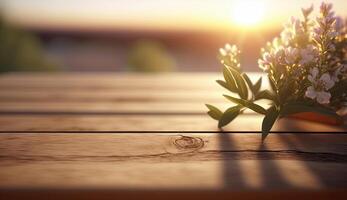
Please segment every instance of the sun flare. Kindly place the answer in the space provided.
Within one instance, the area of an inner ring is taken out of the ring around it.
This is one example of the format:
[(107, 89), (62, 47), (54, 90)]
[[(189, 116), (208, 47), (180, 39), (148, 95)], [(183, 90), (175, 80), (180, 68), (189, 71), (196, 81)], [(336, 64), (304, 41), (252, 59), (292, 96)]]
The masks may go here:
[(260, 1), (243, 1), (239, 0), (241, 1), (237, 1), (233, 4), (231, 16), (234, 23), (240, 26), (245, 26), (249, 27), (257, 25), (263, 20), (265, 12), (265, 8), (264, 4)]

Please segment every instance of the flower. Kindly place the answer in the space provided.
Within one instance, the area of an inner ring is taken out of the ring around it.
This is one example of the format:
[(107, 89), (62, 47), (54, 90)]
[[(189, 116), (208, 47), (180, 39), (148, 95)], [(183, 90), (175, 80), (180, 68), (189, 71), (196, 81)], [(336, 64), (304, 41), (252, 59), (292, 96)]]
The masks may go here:
[(293, 17), (288, 22), (284, 24), (284, 29), (280, 34), (282, 42), (287, 46), (289, 45), (291, 41), (295, 40), (296, 37), (298, 37), (302, 36), (305, 32), (305, 31), (300, 20)]
[(226, 44), (224, 48), (220, 48), (219, 50), (221, 55), (224, 56), (232, 55), (233, 54), (237, 51), (237, 47), (234, 45), (231, 46), (230, 44)]
[(271, 65), (276, 58), (275, 55), (268, 53), (270, 52), (266, 52), (262, 55), (262, 59), (260, 59), (258, 60), (259, 68), (260, 68), (264, 71), (266, 72), (270, 69)]
[(221, 57), (220, 60), (222, 64), (226, 64), (233, 65), (237, 67), (239, 67), (240, 63), (239, 65), (238, 57), (240, 53), (236, 45), (234, 45), (226, 44), (224, 48), (220, 48), (219, 51)]
[(317, 67), (313, 67), (315, 68), (311, 69), (310, 75), (308, 75), (308, 79), (312, 84), (313, 85), (308, 87), (305, 93), (305, 96), (312, 99), (316, 99), (318, 103), (323, 104), (329, 104), (330, 102), (331, 94), (327, 91), (330, 89), (334, 86), (335, 82), (333, 81), (331, 77), (328, 73), (324, 73), (323, 75), (318, 78), (319, 71)]
[(306, 8), (303, 8), (301, 9), (304, 16), (306, 18), (312, 13), (314, 6), (313, 8), (313, 4), (312, 3), (310, 7), (305, 9)]
[(299, 50), (296, 48), (289, 47), (284, 50), (285, 52), (285, 60), (288, 65), (291, 65), (295, 63), (297, 59), (299, 54)]
[[(306, 106), (315, 111), (322, 109), (332, 112), (336, 112), (342, 108), (346, 108), (347, 104), (347, 92), (346, 88), (347, 80), (347, 46), (345, 45), (347, 41), (347, 20), (337, 18), (332, 10), (332, 4), (322, 3), (319, 16), (315, 19), (311, 19), (310, 15), (313, 10), (313, 6), (302, 10), (303, 19), (299, 20), (294, 18), (286, 25), (278, 38), (274, 38), (273, 42), (267, 42), (265, 47), (261, 49), (261, 57), (258, 61), (259, 67), (267, 73), (268, 80), (272, 90), (265, 90), (261, 91), (259, 87), (251, 87), (253, 84), (246, 75), (240, 68), (230, 72), (226, 70), (223, 71), (225, 81), (219, 80), (218, 83), (232, 92), (238, 94), (240, 102), (247, 102), (253, 104), (255, 100), (266, 99), (272, 101), (272, 105), (267, 111), (256, 104), (249, 108), (253, 109), (258, 108), (259, 113), (265, 113), (266, 116), (263, 121), (262, 134), (266, 136), (272, 125), (268, 126), (271, 118), (271, 123), (275, 122), (278, 113), (283, 114), (281, 117), (286, 115), (282, 109), (293, 103), (303, 105), (302, 110), (304, 112)], [(220, 50), (220, 57), (224, 66), (234, 68), (239, 65), (239, 52), (235, 46), (227, 45)], [(214, 119), (223, 112), (209, 105), (206, 106), (211, 110), (207, 113)], [(232, 107), (231, 110), (236, 109), (236, 115), (240, 112), (239, 107)], [(250, 87), (240, 85), (243, 79)], [(224, 96), (235, 102), (237, 102), (235, 98), (230, 96)], [(239, 103), (238, 106), (247, 107), (245, 103)], [(224, 127), (223, 116), (218, 118), (222, 121)], [(256, 85), (262, 82), (260, 78)], [(219, 121), (219, 126), (221, 126), (221, 121)], [(230, 81), (231, 78), (236, 81)], [(312, 104), (313, 101), (318, 103)]]
[(332, 8), (332, 4), (330, 3), (328, 3), (322, 2), (320, 8), (320, 12), (324, 15), (328, 15), (330, 12)]
[(316, 60), (317, 60), (318, 52), (316, 48), (312, 45), (308, 45), (305, 49), (301, 49), (300, 51), (301, 59), (299, 63), (302, 65), (304, 65), (308, 63), (310, 63)]
[[(266, 72), (277, 87), (278, 90), (287, 89), (285, 86), (293, 83), (292, 93), (290, 99), (296, 99), (309, 98), (314, 100), (321, 104), (328, 104), (332, 102), (329, 106), (336, 109), (336, 102), (341, 101), (341, 92), (335, 92), (341, 88), (345, 87), (347, 80), (347, 51), (345, 43), (347, 40), (347, 21), (337, 17), (333, 11), (332, 4), (321, 3), (319, 17), (311, 19), (310, 15), (313, 10), (312, 4), (309, 8), (302, 9), (303, 19), (300, 19), (292, 17), (289, 22), (284, 25), (284, 29), (281, 33), (279, 37), (275, 37), (272, 42), (267, 42), (265, 47), (261, 51), (261, 56), (258, 62), (259, 68)], [(220, 55), (223, 64), (229, 66), (240, 66), (239, 61), (239, 52), (236, 46), (227, 44), (224, 48), (220, 49)], [(329, 90), (335, 85), (337, 85), (333, 92)], [(308, 81), (310, 85), (305, 85)]]
[(265, 72), (266, 72), (270, 69), (270, 65), (271, 63), (267, 61), (260, 59), (258, 59), (258, 64), (260, 69), (261, 69)]

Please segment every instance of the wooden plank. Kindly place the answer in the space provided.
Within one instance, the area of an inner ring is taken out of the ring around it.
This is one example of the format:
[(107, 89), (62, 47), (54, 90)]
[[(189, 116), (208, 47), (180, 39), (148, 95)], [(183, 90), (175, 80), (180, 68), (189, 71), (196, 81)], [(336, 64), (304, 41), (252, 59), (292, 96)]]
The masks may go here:
[[(83, 113), (78, 115), (58, 115), (54, 114), (42, 115), (0, 115), (0, 131), (179, 131), (220, 131), (217, 127), (217, 122), (205, 114), (199, 115), (140, 115), (136, 114), (132, 115), (84, 115)], [(273, 127), (272, 131), (297, 132), (347, 132), (347, 125), (341, 126), (333, 126), (301, 120), (289, 119), (280, 119)], [(245, 114), (240, 116), (222, 130), (227, 131), (261, 131), (262, 115)]]
[[(63, 89), (115, 89), (128, 88), (129, 90), (134, 89), (177, 89), (188, 90), (192, 88), (204, 88), (206, 89), (215, 88), (218, 84), (214, 81), (218, 79), (224, 79), (221, 73), (186, 73), (161, 73), (157, 74), (129, 73), (55, 73), (12, 73), (0, 75), (0, 89), (12, 88), (21, 89)], [(250, 78), (255, 81), (261, 76), (265, 75), (262, 73), (253, 73), (250, 74)]]
[(217, 199), (222, 200), (228, 200), (232, 199), (243, 200), (281, 199), (281, 200), (304, 199), (311, 199), (320, 200), (324, 199), (328, 200), (335, 199), (346, 199), (347, 195), (344, 189), (314, 190), (297, 190), (281, 191), (283, 190), (260, 191), (256, 190), (251, 192), (247, 191), (212, 190), (205, 190), (201, 189), (193, 190), (186, 189), (180, 190), (152, 190), (146, 189), (142, 190), (124, 189), (119, 190), (113, 189), (93, 189), (90, 188), (86, 189), (81, 189), (73, 190), (69, 189), (53, 190), (42, 189), (36, 190), (25, 190), (21, 189), (17, 190), (0, 190), (0, 194), (3, 199), (28, 199), (32, 200), (45, 199), (55, 200), (68, 199), (77, 200), (75, 199), (102, 200), (124, 199), (131, 200), (138, 200), (140, 196), (141, 199), (156, 200), (178, 200), (176, 199), (185, 200), (213, 200)]
[[(231, 104), (221, 96), (226, 90), (218, 86), (215, 82), (216, 74), (204, 73), (206, 74), (179, 74), (142, 75), (136, 74), (82, 74), (78, 76), (74, 74), (10, 74), (0, 77), (0, 112), (36, 112), (111, 112), (195, 112), (204, 113), (206, 109), (204, 104), (209, 103), (220, 105), (222, 109), (226, 109)], [(96, 90), (87, 88), (99, 85), (109, 87)], [(257, 78), (258, 74), (254, 74), (251, 78)], [(116, 90), (111, 88), (116, 85)]]
[(311, 134), (271, 134), (262, 145), (259, 135), (255, 134), (185, 134), (184, 136), (176, 134), (63, 134), (28, 134), (2, 133), (0, 143), (0, 189), (18, 188), (37, 189), (47, 188), (54, 189), (94, 188), (125, 189), (157, 189), (175, 190), (190, 189), (215, 190), (219, 189), (236, 190), (316, 189), (339, 188), (347, 188), (347, 160), (347, 134), (323, 134), (319, 135)]
[[(145, 102), (141, 103), (137, 102), (93, 102), (95, 103), (87, 102), (61, 102), (57, 101), (55, 102), (0, 102), (0, 112), (4, 113), (9, 112), (75, 112), (86, 113), (90, 112), (103, 113), (125, 113), (123, 112), (132, 113), (151, 113), (155, 112), (168, 113), (192, 113), (192, 112), (201, 114), (206, 113), (207, 108), (203, 103), (187, 102)], [(215, 103), (214, 105), (219, 107), (224, 110), (233, 105), (234, 104), (228, 103)]]
[[(102, 101), (98, 102), (78, 101), (64, 101), (54, 100), (46, 102), (47, 101), (11, 102), (0, 102), (0, 114), (2, 115), (8, 113), (22, 113), (26, 114), (35, 113), (39, 114), (40, 113), (63, 114), (63, 113), (70, 114), (119, 114), (123, 113), (132, 114), (154, 114), (158, 113), (165, 114), (181, 114), (183, 115), (188, 114), (199, 115), (206, 114), (207, 110), (205, 103), (211, 103), (223, 111), (232, 106), (234, 106), (234, 104), (223, 98), (219, 100), (198, 100), (186, 101), (182, 99), (177, 100), (166, 101), (162, 99), (157, 99), (157, 102), (152, 100), (140, 102), (135, 99), (128, 101)], [(256, 103), (267, 109), (269, 106), (267, 101), (259, 101)], [(245, 113), (255, 113), (251, 110), (246, 108)], [(346, 115), (347, 111), (346, 109), (341, 112), (345, 117)]]
[(110, 102), (144, 102), (142, 103), (151, 102), (195, 102), (199, 103), (214, 102), (226, 102), (225, 98), (221, 95), (224, 93), (230, 93), (222, 89), (210, 91), (202, 89), (200, 90), (133, 90), (128, 91), (125, 87), (124, 90), (63, 90), (50, 89), (31, 91), (27, 91), (19, 89), (13, 90), (14, 89), (0, 90), (0, 102), (6, 103), (37, 102), (87, 102), (95, 103)]
[[(99, 86), (114, 87), (123, 86), (142, 86), (158, 87), (170, 85), (173, 86), (180, 86), (184, 85), (187, 87), (194, 86), (198, 86), (204, 83), (208, 85), (214, 82), (215, 79), (223, 77), (220, 73), (160, 73), (156, 74), (130, 73), (59, 73), (15, 73), (11, 74), (5, 74), (0, 77), (0, 81), (1, 85), (12, 86), (25, 86), (29, 85), (35, 87), (66, 86), (73, 86), (84, 87), (93, 86), (91, 87)], [(210, 80), (210, 82), (205, 82), (206, 80)]]
[[(115, 74), (112, 76), (84, 74), (80, 76), (76, 76), (56, 74), (39, 75), (35, 74), (17, 74), (0, 77), (0, 102), (44, 101), (48, 102), (55, 101), (80, 101), (84, 102), (89, 101), (156, 101), (182, 101), (217, 102), (223, 100), (221, 93), (229, 93), (215, 82), (216, 74), (206, 74), (202, 75), (192, 74), (168, 74), (153, 76), (133, 74)], [(259, 74), (254, 74), (250, 77), (255, 80), (261, 75)]]
[[(100, 74), (93, 75), (89, 74), (81, 74), (80, 76), (68, 74), (26, 74), (11, 74), (0, 76), (0, 96), (3, 101), (7, 99), (11, 100), (22, 99), (26, 96), (28, 100), (32, 99), (67, 98), (75, 97), (84, 98), (96, 98), (101, 97), (105, 99), (117, 97), (126, 98), (132, 98), (137, 97), (142, 98), (145, 96), (158, 97), (165, 97), (173, 99), (180, 98), (188, 99), (192, 98), (201, 99), (220, 98), (222, 92), (226, 92), (226, 90), (219, 86), (215, 81), (218, 75), (210, 73), (201, 74), (191, 73), (180, 73), (153, 75), (125, 74), (114, 74), (110, 75)], [(252, 73), (251, 79), (257, 80), (261, 74)]]
[[(224, 109), (231, 105), (221, 97), (222, 90), (214, 81), (222, 74), (160, 74), (156, 75), (130, 74), (43, 74), (7, 74), (0, 77), (0, 199), (22, 198), (29, 199), (65, 198), (76, 199), (84, 197), (97, 199), (118, 197), (122, 199), (137, 198), (132, 194), (140, 194), (142, 198), (159, 199), (214, 199), (217, 194), (236, 199), (251, 197), (262, 198), (287, 197), (291, 199), (295, 197), (290, 195), (314, 196), (318, 199), (335, 197), (341, 199), (346, 196), (347, 134), (335, 133), (324, 134), (323, 132), (346, 132), (347, 126), (335, 127), (288, 119), (284, 119), (275, 124), (273, 131), (322, 132), (318, 134), (298, 133), (270, 134), (263, 145), (259, 134), (236, 133), (232, 134), (203, 134), (198, 131), (217, 131), (216, 122), (207, 116), (203, 103), (212, 103)], [(248, 114), (235, 120), (224, 131), (259, 131), (261, 124), (261, 116)], [(144, 132), (140, 134), (130, 134), (129, 131)], [(123, 132), (106, 134), (102, 131)], [(198, 133), (188, 135), (189, 131)]]

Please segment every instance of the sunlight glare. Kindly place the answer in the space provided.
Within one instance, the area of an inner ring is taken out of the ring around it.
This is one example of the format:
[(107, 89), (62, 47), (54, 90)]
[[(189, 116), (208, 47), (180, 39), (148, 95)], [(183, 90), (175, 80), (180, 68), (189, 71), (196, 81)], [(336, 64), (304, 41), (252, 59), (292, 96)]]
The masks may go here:
[(263, 20), (265, 12), (265, 8), (264, 4), (260, 1), (259, 0), (255, 1), (238, 0), (233, 4), (231, 16), (234, 23), (240, 26), (253, 26), (258, 24)]

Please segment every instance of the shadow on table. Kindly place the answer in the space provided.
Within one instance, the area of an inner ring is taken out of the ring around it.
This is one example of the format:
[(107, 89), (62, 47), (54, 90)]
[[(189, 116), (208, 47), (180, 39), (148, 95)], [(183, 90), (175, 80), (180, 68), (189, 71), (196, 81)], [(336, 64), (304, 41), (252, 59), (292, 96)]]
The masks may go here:
[[(328, 140), (332, 139), (334, 138), (329, 137), (328, 138), (329, 134), (335, 134), (331, 132), (324, 133), (324, 132), (317, 134), (314, 133), (310, 134), (309, 131), (309, 127), (305, 126), (299, 123), (284, 123), (285, 129), (291, 130), (298, 130), (303, 132), (297, 133), (292, 133), (290, 138), (288, 134), (279, 134), (280, 141), (285, 144), (291, 149), (296, 149), (298, 150), (305, 145), (303, 140), (318, 143), (322, 142), (322, 145), (327, 142), (332, 142)], [(303, 162), (304, 166), (321, 186), (338, 186), (334, 180), (334, 178), (330, 178), (329, 174), (324, 173), (319, 169), (313, 165), (308, 162)], [(314, 157), (308, 155), (304, 153), (298, 153), (296, 155), (300, 160), (317, 161), (317, 159), (322, 162), (341, 162), (341, 156), (322, 152), (321, 154), (319, 153)], [(343, 133), (344, 127), (341, 127), (341, 133)], [(306, 152), (311, 152), (308, 148)], [(342, 161), (346, 159), (345, 157)], [(335, 147), (338, 148), (340, 147)]]
[[(270, 189), (295, 188), (296, 184), (292, 182), (295, 178), (292, 181), (291, 172), (295, 177), (295, 170), (305, 170), (305, 172), (315, 185), (323, 187), (339, 187), (343, 181), (344, 174), (341, 174), (341, 177), (336, 177), (336, 173), (329, 173), (329, 166), (343, 162), (344, 164), (347, 160), (347, 156), (334, 153), (328, 153), (336, 148), (344, 148), (344, 141), (341, 141), (341, 145), (330, 146), (322, 152), (320, 143), (329, 142), (339, 144), (338, 138), (334, 137), (327, 137), (330, 133), (310, 133), (307, 126), (299, 123), (282, 123), (283, 130), (295, 130), (299, 133), (289, 133), (287, 132), (271, 133), (276, 135), (273, 141), (286, 149), (275, 149), (266, 145), (268, 142), (261, 143), (259, 134), (259, 147), (257, 150), (253, 149), (231, 148), (239, 145), (236, 140), (234, 134), (219, 134), (219, 140), (224, 162), (222, 167), (224, 184), (224, 188), (232, 189), (235, 188), (251, 188), (250, 181), (254, 184), (254, 178), (256, 183), (255, 189)], [(283, 171), (285, 166), (279, 165), (278, 160), (291, 160), (298, 161), (297, 167), (293, 168), (293, 172)], [(322, 165), (317, 165), (318, 161)]]
[[(223, 171), (224, 188), (232, 189), (234, 188), (238, 189), (247, 188), (250, 186), (249, 179), (253, 179), (250, 174), (253, 174), (245, 171), (244, 166), (245, 164), (256, 165), (253, 167), (258, 167), (257, 171), (260, 173), (254, 175), (259, 175), (258, 179), (261, 181), (257, 184), (261, 187), (254, 189), (271, 188), (276, 189), (276, 188), (289, 186), (284, 178), (279, 168), (277, 167), (272, 155), (271, 154), (264, 153), (268, 150), (265, 144), (261, 144), (261, 141), (259, 141), (259, 150), (256, 151), (252, 150), (228, 151), (224, 151), (229, 148), (236, 145), (233, 134), (220, 134), (219, 137), (221, 148), (223, 152), (223, 158), (224, 162), (222, 171)], [(246, 162), (252, 162), (250, 163), (244, 163)]]

